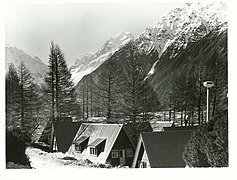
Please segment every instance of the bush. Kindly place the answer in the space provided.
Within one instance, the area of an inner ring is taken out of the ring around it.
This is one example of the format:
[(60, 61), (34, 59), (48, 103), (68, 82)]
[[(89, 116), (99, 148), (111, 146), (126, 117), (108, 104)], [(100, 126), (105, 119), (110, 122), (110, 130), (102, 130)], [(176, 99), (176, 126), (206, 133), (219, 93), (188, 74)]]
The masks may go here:
[(184, 153), (183, 154), (183, 158), (186, 163), (189, 167), (210, 167), (210, 165), (206, 156), (203, 146), (204, 134), (206, 130), (206, 127), (202, 127), (202, 128), (197, 129), (192, 135), (189, 141), (185, 147)]
[(16, 164), (26, 165), (30, 166), (30, 163), (28, 158), (25, 153), (26, 146), (25, 143), (25, 139), (26, 141), (27, 137), (25, 137), (19, 129), (15, 129), (11, 130), (6, 130), (6, 161), (9, 162), (13, 162)]
[(227, 167), (228, 165), (228, 112), (229, 111), (225, 110), (220, 112), (208, 123), (200, 127), (194, 132), (189, 141), (185, 147), (185, 151), (183, 153), (183, 158), (187, 165), (191, 167)]

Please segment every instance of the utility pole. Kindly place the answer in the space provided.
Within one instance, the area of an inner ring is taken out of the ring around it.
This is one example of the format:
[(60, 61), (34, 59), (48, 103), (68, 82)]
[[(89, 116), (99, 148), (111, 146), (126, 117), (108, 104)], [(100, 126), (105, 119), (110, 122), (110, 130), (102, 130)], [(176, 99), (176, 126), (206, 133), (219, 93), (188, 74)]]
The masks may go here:
[(212, 81), (206, 81), (202, 84), (207, 88), (207, 103), (206, 107), (207, 105), (206, 114), (206, 123), (208, 123), (210, 119), (210, 88), (214, 86), (214, 82)]

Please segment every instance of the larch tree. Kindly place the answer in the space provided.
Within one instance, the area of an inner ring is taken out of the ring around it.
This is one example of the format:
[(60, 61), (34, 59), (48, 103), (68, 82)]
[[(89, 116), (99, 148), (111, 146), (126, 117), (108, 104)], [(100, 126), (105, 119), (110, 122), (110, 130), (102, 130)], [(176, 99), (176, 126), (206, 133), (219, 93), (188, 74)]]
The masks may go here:
[[(30, 100), (29, 96), (31, 83), (32, 82), (32, 78), (29, 71), (23, 62), (21, 62), (18, 68), (18, 72), (20, 79), (20, 88), (21, 112), (21, 126), (23, 129), (27, 127), (24, 127), (24, 124), (26, 124), (29, 118), (30, 112)], [(26, 129), (25, 130), (26, 132)]]
[(123, 109), (126, 119), (128, 119), (130, 124), (131, 122), (132, 124), (132, 132), (134, 139), (137, 139), (140, 125), (144, 122), (142, 121), (148, 121), (148, 114), (149, 108), (148, 110), (149, 102), (150, 98), (148, 98), (149, 94), (147, 91), (148, 91), (149, 86), (145, 79), (147, 74), (145, 73), (144, 66), (146, 55), (137, 48), (134, 42), (131, 42), (130, 46), (127, 48), (125, 52), (123, 57), (125, 60), (126, 65), (124, 68), (124, 76), (123, 105)]
[(31, 135), (34, 131), (38, 123), (37, 112), (39, 108), (39, 91), (36, 84), (34, 83), (34, 79), (31, 74), (30, 72), (24, 63), (22, 61), (18, 67), (18, 74), (20, 82), (20, 93), (19, 91), (20, 96), (19, 101), (20, 99), (20, 113), (21, 129), (26, 136), (31, 137)]
[(63, 52), (61, 50), (58, 45), (56, 45), (52, 42), (51, 42), (49, 58), (49, 66), (48, 64), (49, 70), (45, 79), (45, 84), (44, 91), (46, 95), (46, 97), (47, 103), (50, 108), (50, 118), (54, 121), (58, 121), (60, 117), (69, 117), (69, 116), (73, 117), (78, 116), (80, 112), (78, 111), (80, 110), (79, 106), (77, 102), (74, 84), (73, 83), (71, 79), (71, 74), (67, 66)]
[(113, 122), (118, 115), (116, 109), (120, 108), (119, 107), (118, 99), (120, 98), (120, 95), (123, 90), (123, 87), (121, 79), (122, 79), (121, 75), (122, 73), (121, 68), (116, 61), (116, 56), (112, 56), (110, 61), (109, 62), (104, 64), (103, 70), (99, 76), (98, 79), (99, 79), (97, 84), (93, 83), (99, 90), (100, 93), (97, 95), (101, 97), (101, 98), (105, 107), (105, 110), (104, 110), (106, 118), (108, 122)]
[(15, 65), (10, 65), (5, 77), (6, 85), (5, 83), (6, 93), (6, 124), (7, 128), (15, 128), (20, 127), (20, 110), (19, 112), (20, 106), (20, 80), (18, 76), (17, 71), (14, 66)]

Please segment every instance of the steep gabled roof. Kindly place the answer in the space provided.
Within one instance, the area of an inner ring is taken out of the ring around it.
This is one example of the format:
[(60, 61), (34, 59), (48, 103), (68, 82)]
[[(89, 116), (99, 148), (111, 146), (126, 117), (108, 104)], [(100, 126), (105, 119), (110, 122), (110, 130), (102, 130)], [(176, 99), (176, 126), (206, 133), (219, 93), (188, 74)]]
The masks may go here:
[(45, 143), (49, 145), (50, 143), (50, 139), (49, 139), (51, 134), (52, 128), (52, 123), (49, 121), (48, 121), (44, 128), (44, 129), (39, 139), (39, 142), (41, 142)]
[(74, 139), (77, 139), (83, 136), (89, 137), (88, 145), (96, 145), (102, 141), (106, 140), (105, 143), (104, 151), (99, 154), (98, 157), (94, 156), (90, 156), (88, 152), (87, 151), (83, 151), (79, 156), (83, 159), (88, 159), (92, 161), (93, 162), (105, 163), (108, 156), (123, 126), (122, 124), (109, 124), (91, 123), (82, 123)]
[(53, 122), (54, 130), (58, 151), (63, 152), (63, 153), (67, 152), (72, 143), (73, 140), (79, 128), (82, 123), (80, 122), (55, 122), (54, 124)]
[[(144, 148), (147, 154), (151, 167), (156, 168), (178, 167), (185, 167), (186, 164), (182, 158), (182, 154), (184, 150), (184, 147), (187, 143), (191, 136), (192, 132), (193, 131), (170, 131), (168, 132), (160, 132), (142, 133), (141, 136), (140, 140), (144, 146)], [(140, 147), (137, 148), (141, 148), (141, 145)]]
[(73, 140), (73, 143), (77, 144), (81, 144), (82, 143), (88, 139), (90, 138), (87, 136), (81, 136)]
[(143, 122), (141, 122), (137, 124), (136, 130), (136, 134), (134, 134), (134, 124), (132, 123), (128, 123), (124, 124), (124, 128), (125, 132), (130, 140), (134, 148), (136, 148), (137, 143), (140, 133), (145, 132), (152, 132), (152, 128), (149, 122), (147, 121)]
[(163, 128), (165, 132), (166, 131), (192, 131), (196, 130), (198, 126), (181, 126), (183, 127), (180, 126), (178, 127), (165, 127)]
[(106, 140), (106, 138), (98, 138), (96, 139), (87, 146), (96, 147)]

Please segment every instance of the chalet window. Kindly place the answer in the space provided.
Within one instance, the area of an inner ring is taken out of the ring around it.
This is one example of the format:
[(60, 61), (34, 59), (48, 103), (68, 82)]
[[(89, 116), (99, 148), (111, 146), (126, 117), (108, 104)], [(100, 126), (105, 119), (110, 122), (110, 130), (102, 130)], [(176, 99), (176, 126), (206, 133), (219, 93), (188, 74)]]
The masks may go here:
[(92, 147), (90, 149), (90, 154), (92, 155), (96, 155), (97, 157), (97, 149)]
[(118, 150), (112, 150), (112, 158), (118, 158)]
[(80, 145), (79, 144), (75, 144), (75, 151), (80, 152), (81, 152), (82, 149)]
[(126, 149), (126, 156), (129, 157), (133, 157), (133, 149)]
[(140, 165), (141, 168), (147, 168), (147, 162), (142, 161)]
[(74, 142), (75, 146), (75, 151), (79, 153), (82, 153), (85, 148), (86, 150), (89, 139), (89, 137), (83, 136), (82, 137), (78, 137)]
[(90, 148), (90, 153), (91, 155), (95, 155), (97, 156), (102, 152), (104, 151), (106, 140), (106, 138), (98, 138), (96, 139), (91, 143), (88, 145)]

